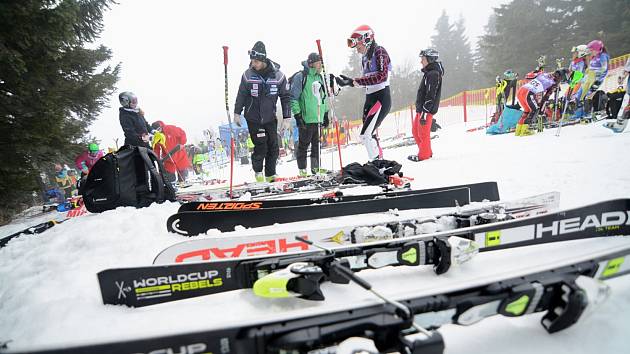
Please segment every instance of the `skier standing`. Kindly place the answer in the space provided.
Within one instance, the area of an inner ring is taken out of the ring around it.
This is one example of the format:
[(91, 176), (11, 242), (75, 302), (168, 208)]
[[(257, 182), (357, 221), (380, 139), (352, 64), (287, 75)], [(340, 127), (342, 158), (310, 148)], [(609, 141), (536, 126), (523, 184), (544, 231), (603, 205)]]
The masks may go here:
[(150, 139), (149, 132), (151, 129), (144, 117), (144, 113), (141, 109), (137, 107), (138, 101), (136, 95), (131, 92), (126, 91), (119, 94), (119, 101), (122, 107), (119, 108), (119, 120), (125, 136), (125, 145), (140, 146), (150, 148), (149, 143)]
[[(249, 132), (254, 145), (254, 151), (252, 155), (252, 167), (255, 173), (256, 181), (261, 182), (266, 181), (273, 181), (276, 175), (276, 165), (279, 154), (278, 138), (277, 133), (276, 104), (279, 96), (281, 100), (283, 119), (291, 118), (289, 85), (285, 75), (279, 70), (280, 66), (276, 63), (267, 58), (264, 42), (258, 41), (248, 53), (251, 61), (249, 67), (242, 76), (235, 103), (234, 116), (235, 123), (240, 127), (241, 123), (240, 113), (245, 109), (244, 116), (247, 122)], [(263, 161), (265, 170), (263, 176)]]
[(320, 125), (326, 128), (329, 124), (328, 113), (328, 107), (326, 103), (326, 92), (324, 80), (321, 75), (322, 69), (322, 60), (319, 54), (315, 53), (310, 53), (306, 61), (302, 62), (304, 69), (293, 76), (291, 80), (291, 107), (298, 129), (299, 138), (297, 148), (297, 163), (300, 176), (307, 176), (307, 151), (310, 145), (311, 150), (310, 159), (311, 173), (315, 174), (320, 172)]
[[(517, 96), (518, 101), (524, 112), (518, 122), (516, 127), (515, 136), (526, 136), (534, 134), (529, 129), (528, 122), (534, 118), (539, 108), (546, 100), (561, 81), (568, 82), (568, 73), (566, 69), (561, 69), (551, 73), (540, 73), (532, 80), (519, 88)], [(536, 94), (543, 94), (539, 103), (536, 99)]]
[(368, 25), (362, 25), (355, 29), (347, 41), (348, 47), (355, 48), (362, 58), (363, 77), (353, 79), (343, 75), (335, 79), (340, 86), (365, 86), (366, 98), (363, 110), (363, 126), (361, 130), (360, 137), (367, 151), (368, 159), (372, 161), (378, 158), (382, 158), (382, 150), (376, 136), (377, 129), (388, 114), (391, 107), (390, 82), (389, 72), (392, 68), (390, 58), (385, 48), (375, 43), (373, 30)]
[[(590, 52), (590, 59), (586, 73), (586, 77), (583, 83), (582, 88), (581, 96), (578, 97), (578, 101), (587, 100), (593, 96), (603, 82), (606, 77), (608, 72), (609, 56), (603, 42), (599, 40), (594, 40), (588, 43), (587, 47)], [(577, 117), (587, 116), (589, 113), (588, 107), (584, 106), (584, 108), (576, 113)]]
[(430, 48), (423, 50), (419, 54), (421, 61), (423, 76), (417, 93), (416, 104), (416, 114), (413, 121), (412, 130), (412, 134), (418, 146), (419, 150), (417, 155), (411, 155), (407, 158), (412, 161), (419, 161), (426, 160), (432, 157), (431, 141), (430, 136), (433, 117), (437, 112), (439, 107), (441, 94), (442, 78), (444, 74), (444, 69), (442, 65), (438, 60), (439, 54), (437, 50)]
[[(169, 175), (169, 180), (173, 182), (178, 174), (180, 181), (184, 181), (188, 174), (189, 169), (192, 167), (186, 153), (183, 149), (187, 141), (187, 137), (184, 130), (174, 125), (167, 125), (162, 121), (154, 121), (151, 126), (155, 133), (153, 141), (153, 148), (159, 159), (165, 159), (163, 162), (165, 170)], [(180, 145), (180, 149), (167, 158), (167, 154), (174, 149), (178, 145)]]

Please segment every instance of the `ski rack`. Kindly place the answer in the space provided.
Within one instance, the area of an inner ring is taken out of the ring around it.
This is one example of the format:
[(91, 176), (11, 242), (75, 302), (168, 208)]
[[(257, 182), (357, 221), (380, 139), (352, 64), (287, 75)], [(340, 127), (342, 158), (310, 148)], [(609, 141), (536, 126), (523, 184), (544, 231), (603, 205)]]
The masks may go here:
[(494, 315), (517, 317), (544, 312), (541, 323), (548, 333), (559, 332), (577, 323), (591, 304), (597, 304), (598, 297), (607, 297), (609, 291), (603, 280), (630, 274), (630, 245), (599, 251), (595, 254), (582, 256), (571, 262), (566, 261), (555, 266), (551, 265), (532, 273), (514, 275), (508, 278), (494, 278), (470, 287), (454, 288), (446, 292), (403, 299), (398, 302), (410, 312), (401, 311), (400, 307), (390, 302), (359, 307), (301, 318), (246, 324), (234, 327), (101, 344), (29, 352), (42, 354), (53, 353), (67, 354), (88, 352), (96, 354), (110, 353), (167, 352), (183, 348), (191, 352), (250, 353), (254, 354), (271, 353), (299, 353), (329, 348), (337, 346), (352, 337), (364, 338), (372, 342), (380, 352), (397, 352), (423, 354), (442, 354), (446, 345), (438, 330), (444, 324), (453, 324), (467, 326)]

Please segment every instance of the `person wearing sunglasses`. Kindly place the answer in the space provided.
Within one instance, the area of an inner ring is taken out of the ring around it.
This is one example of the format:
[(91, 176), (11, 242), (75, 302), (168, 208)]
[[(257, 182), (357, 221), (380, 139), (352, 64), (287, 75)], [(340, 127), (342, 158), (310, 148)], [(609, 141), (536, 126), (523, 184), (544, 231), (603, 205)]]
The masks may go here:
[(234, 114), (234, 121), (237, 126), (241, 127), (241, 112), (243, 112), (254, 147), (251, 159), (257, 182), (273, 181), (276, 176), (276, 165), (279, 154), (279, 149), (277, 131), (276, 107), (278, 98), (280, 98), (282, 109), (282, 118), (291, 119), (290, 96), (288, 80), (280, 70), (280, 65), (267, 58), (266, 48), (263, 42), (258, 41), (248, 53), (250, 58), (250, 66), (242, 75), (235, 103)]
[(367, 151), (369, 161), (382, 158), (382, 150), (376, 136), (377, 129), (388, 114), (391, 107), (390, 82), (390, 72), (392, 68), (390, 58), (385, 48), (377, 44), (374, 39), (374, 31), (368, 25), (362, 25), (355, 29), (347, 40), (348, 47), (353, 48), (362, 56), (363, 77), (353, 79), (343, 75), (335, 79), (339, 86), (365, 86), (366, 98), (363, 109), (363, 125), (360, 135), (362, 141)]

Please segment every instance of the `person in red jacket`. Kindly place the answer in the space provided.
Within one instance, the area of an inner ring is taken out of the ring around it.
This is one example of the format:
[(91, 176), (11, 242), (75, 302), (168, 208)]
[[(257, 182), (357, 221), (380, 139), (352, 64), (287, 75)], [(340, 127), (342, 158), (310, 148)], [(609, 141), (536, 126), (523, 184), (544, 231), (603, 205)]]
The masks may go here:
[[(183, 129), (173, 125), (167, 125), (162, 121), (157, 121), (151, 124), (152, 129), (156, 131), (154, 135), (153, 144), (153, 148), (159, 158), (163, 160), (164, 167), (168, 173), (174, 176), (176, 175), (181, 181), (185, 180), (189, 170), (192, 166), (188, 158), (184, 147), (187, 141), (186, 134)], [(179, 150), (169, 155), (169, 153), (179, 145)]]
[(96, 162), (103, 156), (103, 152), (99, 148), (98, 144), (94, 143), (90, 143), (87, 150), (80, 154), (75, 160), (75, 165), (81, 173), (81, 177), (88, 174), (90, 170)]

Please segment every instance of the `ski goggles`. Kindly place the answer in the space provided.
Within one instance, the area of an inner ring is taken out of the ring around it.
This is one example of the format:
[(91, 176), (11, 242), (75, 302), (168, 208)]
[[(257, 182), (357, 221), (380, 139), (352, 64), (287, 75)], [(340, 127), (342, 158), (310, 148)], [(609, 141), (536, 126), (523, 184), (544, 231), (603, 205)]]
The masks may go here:
[(358, 44), (362, 42), (362, 38), (358, 37), (352, 37), (347, 39), (347, 46), (351, 48), (353, 48), (357, 46)]
[(265, 59), (266, 57), (266, 53), (262, 53), (254, 50), (248, 50), (248, 54), (251, 60), (252, 59), (258, 59), (260, 58)]

